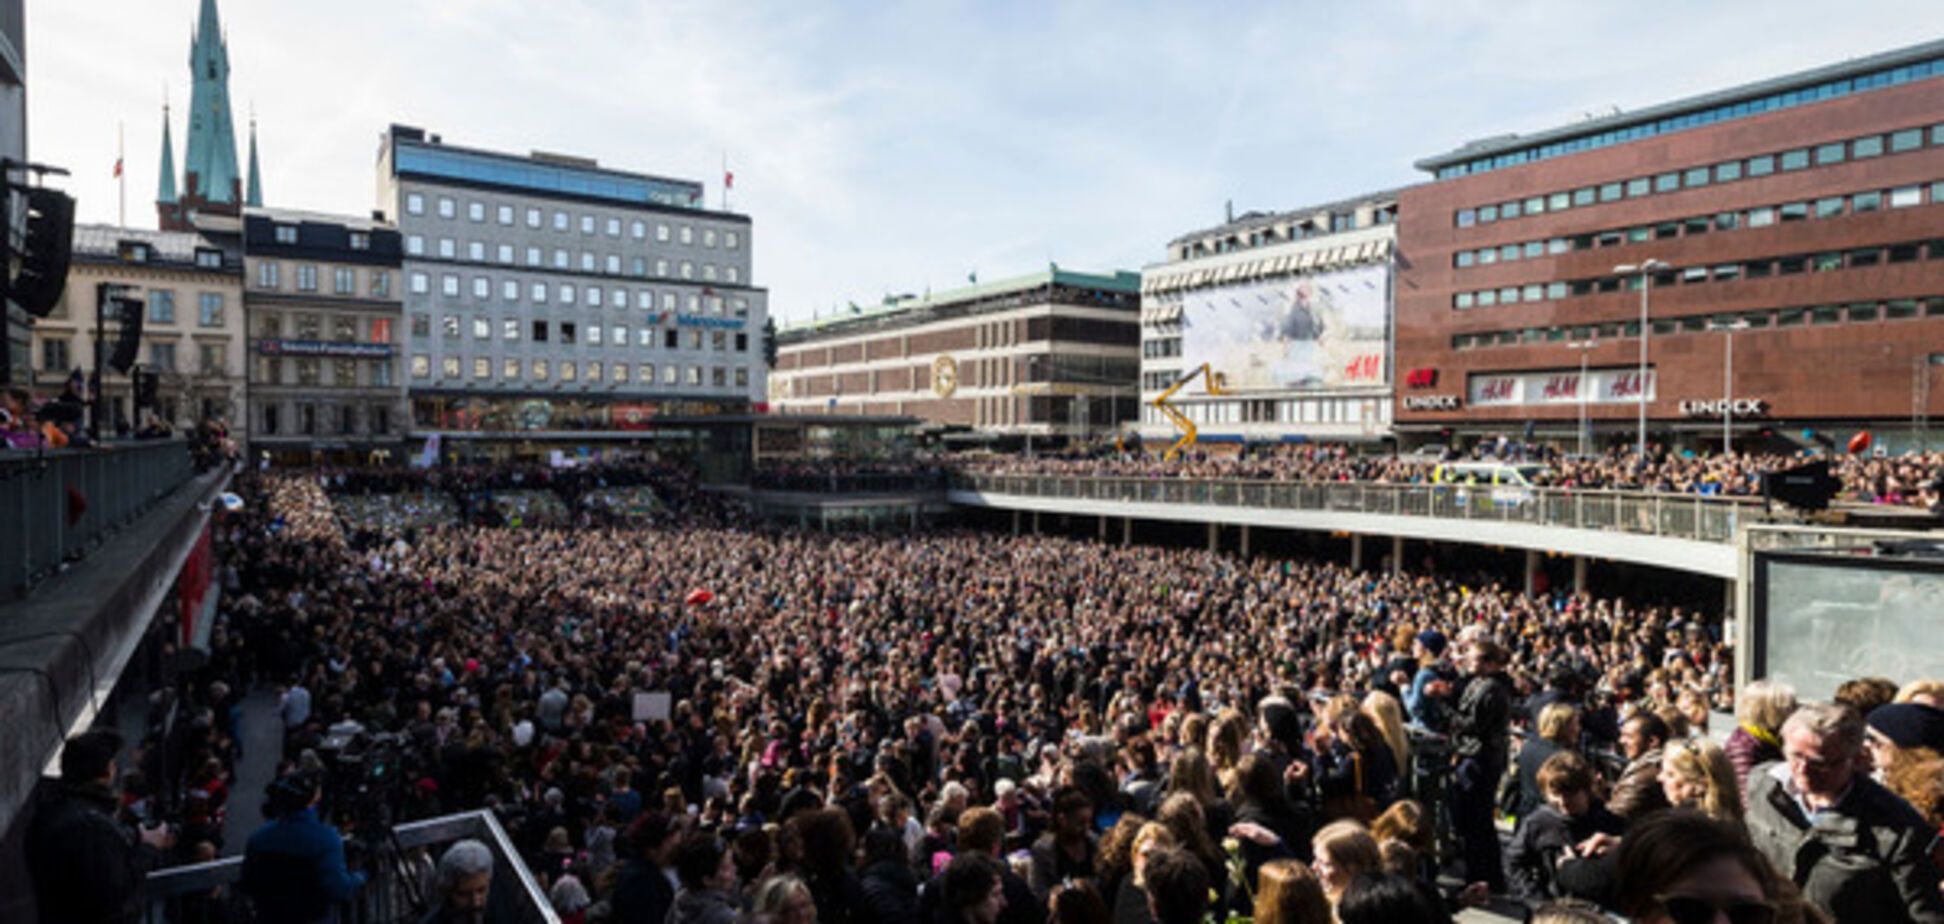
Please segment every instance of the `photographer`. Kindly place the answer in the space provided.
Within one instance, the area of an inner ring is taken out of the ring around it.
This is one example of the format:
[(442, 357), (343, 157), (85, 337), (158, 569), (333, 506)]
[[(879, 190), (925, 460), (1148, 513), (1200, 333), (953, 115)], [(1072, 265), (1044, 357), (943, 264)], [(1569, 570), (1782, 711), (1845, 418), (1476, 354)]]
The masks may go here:
[(141, 913), (136, 899), (147, 870), (157, 864), (158, 852), (174, 845), (174, 834), (166, 827), (143, 827), (138, 837), (115, 819), (117, 800), (113, 789), (122, 739), (113, 731), (96, 728), (68, 740), (61, 754), (61, 779), (58, 791), (39, 807), (27, 836), (25, 848), (42, 921), (69, 924), (136, 921)]
[(272, 819), (250, 837), (244, 855), (242, 890), (253, 899), (259, 919), (294, 922), (335, 922), (337, 905), (351, 898), (365, 881), (365, 874), (346, 870), (343, 836), (319, 819), (315, 808), (322, 795), (322, 784), (311, 776), (300, 773), (281, 778), (269, 787), (264, 813)]

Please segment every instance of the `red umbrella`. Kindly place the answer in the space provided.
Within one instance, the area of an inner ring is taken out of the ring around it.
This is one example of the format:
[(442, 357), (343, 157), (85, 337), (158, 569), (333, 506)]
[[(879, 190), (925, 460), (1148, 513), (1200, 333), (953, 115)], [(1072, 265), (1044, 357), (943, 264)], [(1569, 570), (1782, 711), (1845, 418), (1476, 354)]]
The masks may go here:
[(1847, 445), (1848, 451), (1852, 454), (1859, 454), (1869, 450), (1873, 442), (1872, 434), (1866, 429), (1855, 434), (1849, 441)]
[(688, 594), (685, 601), (687, 605), (692, 606), (706, 605), (714, 599), (714, 593), (704, 588), (696, 588)]

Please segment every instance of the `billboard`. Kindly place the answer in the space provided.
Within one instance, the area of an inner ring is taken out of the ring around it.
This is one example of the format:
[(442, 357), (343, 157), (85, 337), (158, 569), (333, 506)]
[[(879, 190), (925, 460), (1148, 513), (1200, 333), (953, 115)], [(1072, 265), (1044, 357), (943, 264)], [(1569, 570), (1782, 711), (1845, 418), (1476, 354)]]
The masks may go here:
[(1467, 402), (1474, 407), (1529, 405), (1638, 404), (1644, 386), (1647, 400), (1651, 402), (1656, 398), (1655, 371), (1650, 367), (1644, 379), (1636, 366), (1622, 368), (1589, 370), (1584, 379), (1576, 372), (1504, 373), (1474, 373), (1469, 376)]
[(1206, 363), (1234, 390), (1282, 390), (1381, 385), (1388, 381), (1386, 362), (1389, 319), (1389, 266), (1376, 264), (1311, 275), (1256, 281), (1187, 292), (1181, 317), (1183, 369)]

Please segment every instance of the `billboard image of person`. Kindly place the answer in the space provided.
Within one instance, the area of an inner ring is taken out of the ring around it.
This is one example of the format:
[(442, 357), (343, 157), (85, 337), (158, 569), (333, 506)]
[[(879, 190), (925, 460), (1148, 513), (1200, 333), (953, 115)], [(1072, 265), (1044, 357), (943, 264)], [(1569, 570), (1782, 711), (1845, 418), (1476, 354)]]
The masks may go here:
[(1379, 385), (1387, 380), (1385, 360), (1388, 325), (1388, 267), (1369, 265), (1325, 273), (1229, 285), (1186, 293), (1182, 313), (1182, 353), (1184, 368), (1207, 363), (1235, 390), (1284, 390)]

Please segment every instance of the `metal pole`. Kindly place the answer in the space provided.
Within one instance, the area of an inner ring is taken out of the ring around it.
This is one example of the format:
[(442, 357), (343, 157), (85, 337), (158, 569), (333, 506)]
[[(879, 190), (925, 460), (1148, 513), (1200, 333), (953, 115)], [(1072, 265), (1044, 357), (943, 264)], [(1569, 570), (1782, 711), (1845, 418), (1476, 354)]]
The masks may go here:
[(90, 391), (90, 441), (98, 446), (101, 440), (102, 391), (105, 384), (103, 380), (103, 350), (105, 305), (113, 290), (111, 283), (97, 284), (97, 298), (93, 352), (93, 380)]
[(1731, 433), (1733, 400), (1732, 373), (1733, 367), (1733, 341), (1734, 327), (1729, 327), (1726, 332), (1724, 374), (1723, 437), (1723, 456), (1727, 456), (1731, 451)]
[(1580, 369), (1580, 376), (1577, 388), (1579, 396), (1579, 455), (1583, 457), (1587, 454), (1588, 431), (1589, 427), (1587, 397), (1588, 349), (1583, 343), (1581, 349), (1582, 357)]
[(1651, 261), (1643, 261), (1640, 269), (1642, 282), (1639, 359), (1639, 380), (1637, 384), (1638, 420), (1637, 454), (1644, 463), (1647, 425), (1647, 401), (1646, 394), (1648, 370), (1648, 340), (1650, 331), (1649, 316), (1649, 294), (1651, 286)]

